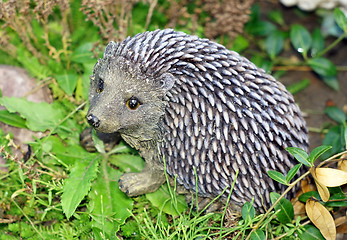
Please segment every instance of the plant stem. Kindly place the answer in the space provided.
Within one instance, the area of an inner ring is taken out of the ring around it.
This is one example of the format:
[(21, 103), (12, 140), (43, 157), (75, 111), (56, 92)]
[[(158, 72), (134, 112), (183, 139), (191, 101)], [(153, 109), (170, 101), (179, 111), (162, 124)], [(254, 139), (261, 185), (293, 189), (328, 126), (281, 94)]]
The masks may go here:
[(317, 57), (321, 57), (322, 56), (333, 48), (346, 37), (347, 37), (347, 32), (344, 32), (343, 34), (332, 43), (321, 52), (318, 55), (317, 53)]

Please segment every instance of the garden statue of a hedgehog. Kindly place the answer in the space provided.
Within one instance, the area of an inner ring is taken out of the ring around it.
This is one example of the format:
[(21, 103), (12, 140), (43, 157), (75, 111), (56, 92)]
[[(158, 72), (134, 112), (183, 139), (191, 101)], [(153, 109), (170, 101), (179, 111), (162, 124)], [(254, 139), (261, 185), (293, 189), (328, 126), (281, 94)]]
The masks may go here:
[(128, 38), (120, 43), (110, 42), (106, 48), (103, 58), (98, 61), (94, 68), (89, 93), (90, 107), (87, 117), (88, 122), (99, 132), (109, 133), (118, 132), (129, 145), (138, 150), (147, 163), (141, 173), (126, 173), (120, 179), (120, 189), (130, 197), (154, 191), (165, 182), (164, 165), (165, 159), (167, 173), (172, 177), (177, 175), (177, 181), (188, 190), (197, 191), (199, 196), (205, 198), (214, 198), (224, 191), (222, 200), (228, 196), (237, 171), (239, 171), (231, 196), (231, 205), (238, 208), (254, 197), (254, 206), (261, 211), (261, 206), (270, 206), (270, 192), (280, 192), (285, 188), (272, 180), (267, 173), (268, 169), (285, 173), (296, 164), (285, 148), (291, 146), (308, 150), (308, 136), (305, 122), (292, 96), (283, 85), (247, 59), (217, 43), (170, 29), (142, 33)]

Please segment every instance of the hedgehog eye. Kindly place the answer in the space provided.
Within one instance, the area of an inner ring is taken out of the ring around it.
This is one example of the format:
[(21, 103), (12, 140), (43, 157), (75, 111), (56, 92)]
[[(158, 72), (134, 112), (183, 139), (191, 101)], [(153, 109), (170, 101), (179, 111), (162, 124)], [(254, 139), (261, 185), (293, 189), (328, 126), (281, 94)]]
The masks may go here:
[(129, 109), (134, 110), (136, 110), (140, 105), (140, 104), (139, 100), (135, 97), (132, 97), (126, 101), (126, 105)]
[(97, 90), (96, 89), (97, 93), (101, 93), (104, 89), (104, 82), (100, 77), (98, 81)]

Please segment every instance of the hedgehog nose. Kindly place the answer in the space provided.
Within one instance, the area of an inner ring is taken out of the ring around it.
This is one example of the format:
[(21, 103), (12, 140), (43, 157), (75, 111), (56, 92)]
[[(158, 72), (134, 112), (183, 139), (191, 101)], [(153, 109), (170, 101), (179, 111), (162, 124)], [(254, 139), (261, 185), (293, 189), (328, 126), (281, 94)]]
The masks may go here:
[(90, 113), (87, 117), (87, 120), (90, 125), (95, 128), (98, 128), (100, 125), (100, 121), (95, 115), (91, 114)]

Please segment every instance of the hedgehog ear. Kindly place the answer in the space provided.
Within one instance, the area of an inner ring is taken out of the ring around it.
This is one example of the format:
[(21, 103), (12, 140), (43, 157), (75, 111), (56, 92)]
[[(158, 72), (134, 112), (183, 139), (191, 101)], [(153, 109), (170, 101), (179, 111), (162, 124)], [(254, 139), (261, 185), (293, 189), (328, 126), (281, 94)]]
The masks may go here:
[(106, 58), (108, 56), (115, 56), (115, 54), (118, 48), (119, 44), (114, 42), (115, 41), (110, 41), (106, 47), (103, 57)]
[(161, 89), (165, 90), (166, 91), (170, 90), (174, 85), (176, 80), (174, 76), (172, 74), (168, 73), (165, 73), (161, 75), (160, 80), (160, 85)]

